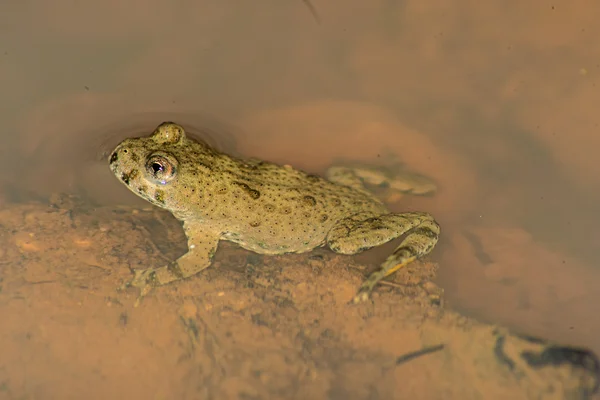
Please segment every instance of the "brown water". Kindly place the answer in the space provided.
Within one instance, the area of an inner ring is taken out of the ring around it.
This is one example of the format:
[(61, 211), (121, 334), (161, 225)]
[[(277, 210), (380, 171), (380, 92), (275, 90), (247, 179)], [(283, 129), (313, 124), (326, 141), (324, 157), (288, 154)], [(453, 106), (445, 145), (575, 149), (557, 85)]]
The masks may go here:
[[(212, 1), (48, 2), (36, 1), (12, 2), (0, 6), (0, 113), (3, 123), (0, 152), (5, 168), (0, 203), (5, 208), (61, 192), (82, 194), (103, 206), (129, 205), (146, 206), (113, 178), (103, 157), (121, 138), (147, 132), (164, 119), (173, 119), (206, 132), (220, 147), (243, 155), (263, 158), (320, 173), (337, 157), (376, 162), (382, 153), (395, 153), (411, 168), (436, 179), (441, 189), (434, 197), (407, 197), (391, 207), (395, 210), (414, 209), (431, 212), (442, 226), (442, 239), (429, 260), (439, 264), (436, 283), (445, 290), (446, 306), (478, 319), (600, 352), (600, 321), (595, 310), (600, 301), (600, 235), (596, 226), (600, 218), (599, 135), (600, 73), (600, 2), (583, 0), (555, 2), (539, 1), (374, 1), (314, 2), (320, 24), (303, 1), (229, 2)], [(59, 311), (65, 304), (44, 297), (44, 315)], [(39, 363), (38, 379), (52, 363)], [(19, 326), (19, 313), (4, 318)], [(81, 316), (96, 312), (82, 307)]]

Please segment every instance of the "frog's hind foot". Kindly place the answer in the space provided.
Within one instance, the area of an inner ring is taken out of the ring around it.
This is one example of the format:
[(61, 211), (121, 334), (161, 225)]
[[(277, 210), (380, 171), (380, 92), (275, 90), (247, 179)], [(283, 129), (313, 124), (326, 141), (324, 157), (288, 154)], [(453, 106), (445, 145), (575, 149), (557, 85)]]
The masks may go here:
[(377, 270), (370, 274), (360, 287), (352, 302), (354, 304), (365, 303), (370, 297), (371, 293), (378, 282), (417, 259), (429, 253), (437, 243), (440, 231), (439, 225), (432, 219), (428, 219), (423, 221), (409, 233), (401, 243), (395, 250), (381, 265)]

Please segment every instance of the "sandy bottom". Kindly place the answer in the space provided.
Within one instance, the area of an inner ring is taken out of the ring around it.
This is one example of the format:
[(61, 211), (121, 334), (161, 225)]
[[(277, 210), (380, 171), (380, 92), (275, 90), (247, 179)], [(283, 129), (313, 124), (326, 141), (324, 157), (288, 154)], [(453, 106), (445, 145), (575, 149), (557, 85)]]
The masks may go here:
[(590, 399), (598, 384), (599, 363), (595, 355), (584, 349), (556, 345), (537, 338), (514, 334), (503, 328), (479, 323), (444, 307), (443, 290), (432, 282), (438, 266), (425, 262), (415, 262), (378, 287), (371, 303), (357, 306), (347, 304), (372, 265), (359, 265), (356, 257), (339, 256), (322, 249), (308, 254), (271, 257), (259, 256), (224, 243), (219, 249), (214, 265), (200, 276), (153, 291), (136, 309), (133, 305), (137, 295), (133, 289), (115, 290), (131, 276), (130, 268), (156, 267), (184, 253), (185, 238), (179, 224), (168, 213), (153, 209), (94, 207), (76, 198), (56, 195), (47, 203), (6, 205), (0, 213), (0, 316), (0, 399), (279, 399), (542, 399)]

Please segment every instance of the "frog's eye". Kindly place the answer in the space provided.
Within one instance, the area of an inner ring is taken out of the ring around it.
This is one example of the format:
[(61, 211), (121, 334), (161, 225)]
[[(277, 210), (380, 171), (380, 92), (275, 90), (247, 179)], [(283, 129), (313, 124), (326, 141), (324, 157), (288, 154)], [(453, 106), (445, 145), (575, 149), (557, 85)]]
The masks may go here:
[(165, 184), (176, 176), (177, 170), (177, 160), (173, 157), (166, 155), (156, 154), (149, 157), (146, 163), (146, 170), (149, 175), (155, 180), (160, 183)]

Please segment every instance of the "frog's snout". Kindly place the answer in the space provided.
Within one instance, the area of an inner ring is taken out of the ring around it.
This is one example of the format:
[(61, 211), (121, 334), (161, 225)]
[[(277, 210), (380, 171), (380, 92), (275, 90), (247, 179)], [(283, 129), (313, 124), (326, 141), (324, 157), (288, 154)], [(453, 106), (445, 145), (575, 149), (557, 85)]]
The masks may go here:
[(109, 158), (109, 165), (111, 165), (117, 161), (118, 161), (118, 153), (116, 150), (112, 152)]

